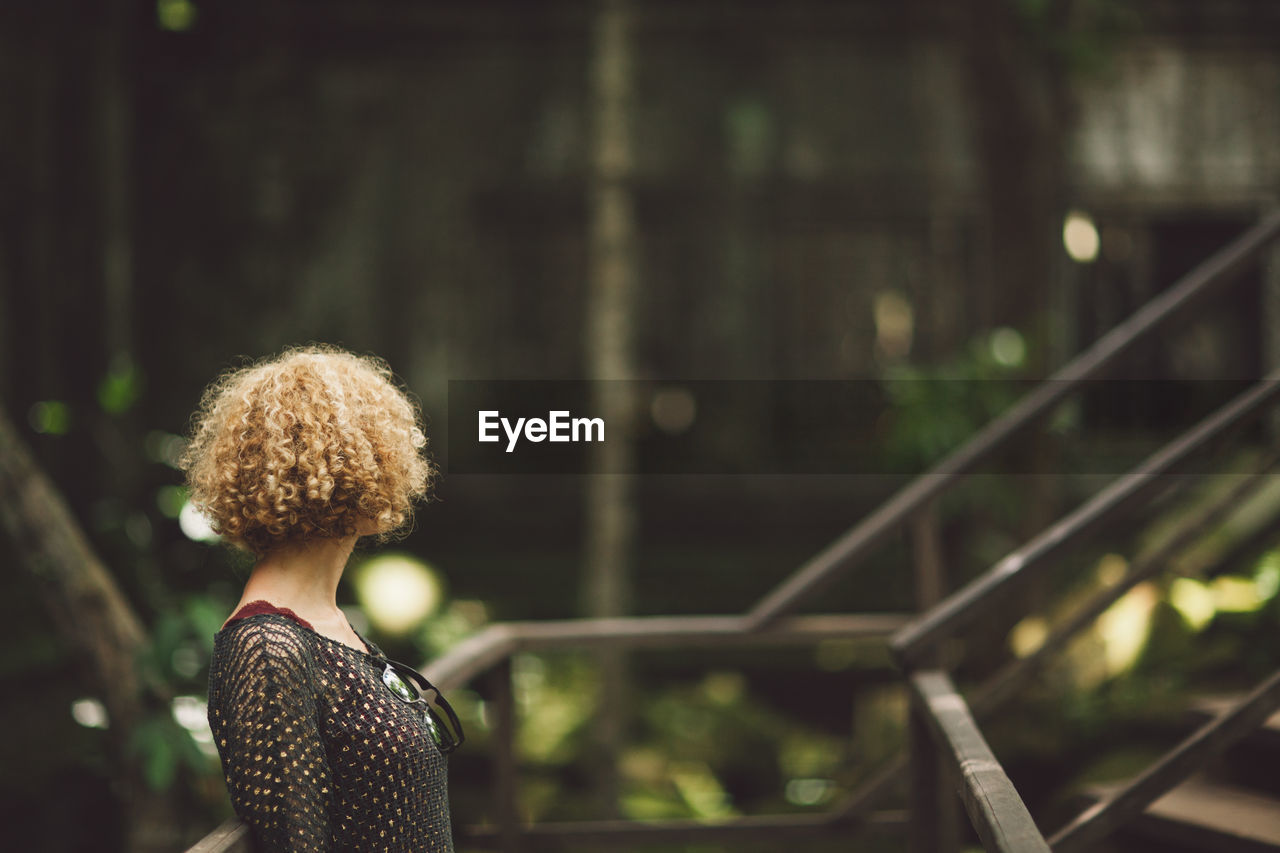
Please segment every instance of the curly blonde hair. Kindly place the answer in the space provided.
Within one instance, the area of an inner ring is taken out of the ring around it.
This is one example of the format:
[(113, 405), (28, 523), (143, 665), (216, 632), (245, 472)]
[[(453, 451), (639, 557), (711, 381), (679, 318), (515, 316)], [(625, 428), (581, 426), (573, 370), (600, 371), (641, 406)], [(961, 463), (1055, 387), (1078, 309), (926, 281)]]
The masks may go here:
[(261, 555), (289, 543), (355, 534), (362, 521), (371, 521), (377, 533), (386, 535), (405, 529), (412, 521), (412, 502), (426, 495), (434, 476), (417, 407), (397, 385), (386, 362), (323, 345), (287, 350), (279, 356), (226, 373), (205, 390), (182, 461), (192, 502), (226, 541)]

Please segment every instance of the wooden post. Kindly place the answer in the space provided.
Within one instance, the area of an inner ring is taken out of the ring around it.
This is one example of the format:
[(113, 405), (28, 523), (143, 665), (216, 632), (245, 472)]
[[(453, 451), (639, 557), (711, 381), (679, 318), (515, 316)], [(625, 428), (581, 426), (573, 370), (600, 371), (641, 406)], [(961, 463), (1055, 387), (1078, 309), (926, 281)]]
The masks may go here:
[(492, 669), (489, 678), (491, 683), (492, 723), (492, 737), (494, 748), (494, 795), (497, 811), (496, 819), (498, 824), (500, 848), (505, 853), (518, 853), (523, 847), (522, 830), (517, 801), (517, 784), (516, 761), (514, 750), (515, 718), (511, 658), (507, 656)]
[(925, 717), (927, 711), (913, 694), (910, 703), (908, 734), (910, 761), (910, 775), (908, 849), (910, 853), (938, 853), (953, 849), (945, 846), (945, 839), (949, 837), (954, 845), (955, 832), (945, 833), (940, 819), (942, 804), (948, 797), (943, 788), (944, 779), (937, 747), (933, 742), (929, 725)]
[[(954, 853), (959, 850), (959, 803), (940, 763), (936, 745), (932, 742), (927, 722), (919, 715), (924, 712), (913, 698), (911, 705), (910, 737), (912, 788), (911, 843), (913, 853)], [(923, 613), (946, 597), (946, 586), (942, 552), (941, 529), (937, 501), (933, 499), (912, 517), (910, 525), (917, 607)], [(943, 652), (939, 650), (931, 654), (929, 665), (940, 665)]]
[(924, 611), (941, 601), (946, 593), (941, 540), (941, 529), (936, 500), (929, 502), (911, 518), (911, 536), (915, 577), (916, 603), (919, 610)]
[[(916, 711), (915, 719), (930, 729), (928, 735), (921, 733), (916, 737), (933, 736), (936, 759), (947, 768), (944, 772), (954, 781), (961, 796), (970, 821), (984, 849), (993, 853), (1051, 853), (1050, 848), (1012, 783), (987, 744), (965, 701), (946, 674), (937, 669), (915, 672), (909, 678), (912, 704)], [(952, 835), (940, 833), (939, 840), (944, 841)], [(944, 847), (917, 847), (921, 851)]]

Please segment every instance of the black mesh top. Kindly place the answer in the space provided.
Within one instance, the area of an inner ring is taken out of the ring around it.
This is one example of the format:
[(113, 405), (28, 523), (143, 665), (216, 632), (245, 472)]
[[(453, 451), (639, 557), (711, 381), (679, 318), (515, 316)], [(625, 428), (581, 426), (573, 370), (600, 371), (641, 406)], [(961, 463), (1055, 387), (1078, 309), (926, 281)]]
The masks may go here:
[(382, 679), (387, 660), (378, 647), (362, 637), (367, 654), (321, 634), (277, 610), (235, 619), (216, 634), (209, 684), (209, 719), (235, 811), (251, 828), (258, 849), (268, 851), (408, 851), (439, 853), (453, 850), (446, 780), (446, 759), (429, 734), (422, 713), (393, 695)]

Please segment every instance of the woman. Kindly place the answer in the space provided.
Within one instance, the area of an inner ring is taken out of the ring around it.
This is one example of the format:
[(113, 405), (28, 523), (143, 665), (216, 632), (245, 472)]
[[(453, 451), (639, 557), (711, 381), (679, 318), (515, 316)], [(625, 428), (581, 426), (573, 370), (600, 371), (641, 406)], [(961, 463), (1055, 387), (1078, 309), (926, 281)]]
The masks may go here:
[(387, 536), (409, 526), (412, 503), (426, 494), (432, 473), (417, 412), (382, 362), (326, 347), (287, 350), (281, 357), (228, 373), (206, 391), (184, 460), (192, 500), (227, 542), (250, 551), (257, 559), (236, 610), (217, 634), (210, 674), (209, 717), (235, 811), (248, 823), (259, 849), (274, 851), (452, 851), (445, 755), (461, 741), (461, 730), (446, 703), (418, 673), (391, 661), (352, 627), (336, 604), (338, 582), (359, 536)]

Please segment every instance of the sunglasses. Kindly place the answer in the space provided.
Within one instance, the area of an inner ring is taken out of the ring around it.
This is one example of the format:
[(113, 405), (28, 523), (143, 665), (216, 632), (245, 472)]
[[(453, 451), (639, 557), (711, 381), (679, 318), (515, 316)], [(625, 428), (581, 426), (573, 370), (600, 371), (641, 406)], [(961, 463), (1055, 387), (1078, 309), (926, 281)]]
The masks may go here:
[(414, 705), (421, 703), (428, 729), (435, 743), (442, 753), (447, 755), (459, 747), (465, 740), (462, 727), (455, 713), (440, 691), (415, 669), (404, 664), (388, 660), (382, 679), (392, 693), (407, 704)]

